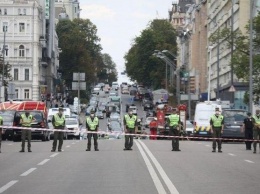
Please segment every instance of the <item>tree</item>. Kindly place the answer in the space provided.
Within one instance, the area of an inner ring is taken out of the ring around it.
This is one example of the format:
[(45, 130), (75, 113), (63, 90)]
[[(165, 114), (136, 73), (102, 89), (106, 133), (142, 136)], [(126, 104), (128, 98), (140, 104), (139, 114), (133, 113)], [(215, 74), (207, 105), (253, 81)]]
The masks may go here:
[(118, 73), (116, 69), (116, 65), (113, 61), (110, 55), (106, 53), (105, 53), (103, 54), (102, 55), (102, 60), (104, 64), (104, 68), (103, 71), (100, 71), (103, 73), (102, 77), (103, 75), (103, 80), (106, 80), (104, 81), (110, 84), (112, 84), (113, 81), (117, 81), (117, 73)]
[(153, 55), (155, 50), (169, 50), (175, 54), (177, 50), (176, 37), (176, 32), (170, 23), (166, 20), (156, 19), (151, 22), (147, 28), (142, 31), (140, 36), (139, 36), (134, 39), (131, 47), (125, 56), (126, 64), (125, 63), (127, 73), (130, 78), (147, 86), (152, 86), (155, 88), (161, 88), (164, 80), (165, 64)]
[[(242, 79), (245, 81), (249, 81), (249, 57), (250, 53), (249, 49), (249, 24), (244, 28), (246, 28), (246, 33), (244, 34), (240, 31), (232, 32), (230, 28), (224, 28), (220, 31), (218, 36), (217, 32), (210, 37), (210, 41), (213, 43), (217, 43), (218, 40), (225, 41), (228, 49), (230, 49), (232, 45), (232, 41), (231, 37), (233, 36), (233, 40), (234, 40), (233, 44), (234, 48), (233, 56), (229, 64), (229, 65), (233, 65), (234, 72), (238, 79)], [(254, 97), (254, 101), (259, 101), (260, 97), (260, 76), (259, 78), (260, 70), (260, 57), (259, 53), (260, 49), (260, 13), (253, 20), (253, 29), (254, 33), (253, 42), (253, 49), (254, 53), (253, 58), (253, 80), (254, 84), (253, 89)], [(249, 100), (247, 92), (244, 97), (244, 100), (247, 104)]]

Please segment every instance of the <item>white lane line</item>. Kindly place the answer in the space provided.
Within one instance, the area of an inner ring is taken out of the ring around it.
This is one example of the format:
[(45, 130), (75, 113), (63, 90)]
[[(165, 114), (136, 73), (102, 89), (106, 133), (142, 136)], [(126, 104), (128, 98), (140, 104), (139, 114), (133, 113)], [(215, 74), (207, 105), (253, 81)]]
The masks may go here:
[(151, 159), (158, 171), (165, 183), (169, 190), (171, 194), (179, 194), (178, 190), (176, 188), (171, 181), (165, 172), (160, 164), (148, 148), (142, 141), (138, 140), (143, 147), (145, 151), (146, 151), (148, 155)]
[(38, 165), (43, 165), (51, 159), (44, 159), (42, 162), (38, 163)]
[(235, 154), (229, 153), (227, 154), (231, 156), (237, 156)]
[(198, 143), (200, 145), (203, 143)]
[(76, 144), (74, 142), (71, 144)]
[(159, 178), (156, 173), (156, 172), (148, 158), (140, 144), (137, 142), (135, 142), (144, 160), (149, 172), (151, 177), (158, 192), (158, 193), (162, 194), (166, 194), (166, 192)]
[(204, 146), (210, 147), (210, 145), (206, 145)]
[(255, 162), (248, 160), (243, 160), (249, 163), (255, 163)]
[(20, 175), (21, 176), (26, 176), (30, 174), (32, 172), (38, 168), (32, 168), (28, 170)]
[(54, 154), (53, 154), (49, 157), (54, 157), (58, 155), (60, 153), (56, 153)]
[(6, 144), (9, 145), (14, 145), (12, 144)]
[(71, 146), (69, 145), (65, 146), (68, 148)]
[(0, 193), (2, 193), (12, 186), (19, 181), (17, 180), (13, 180), (11, 181), (5, 185), (0, 188)]

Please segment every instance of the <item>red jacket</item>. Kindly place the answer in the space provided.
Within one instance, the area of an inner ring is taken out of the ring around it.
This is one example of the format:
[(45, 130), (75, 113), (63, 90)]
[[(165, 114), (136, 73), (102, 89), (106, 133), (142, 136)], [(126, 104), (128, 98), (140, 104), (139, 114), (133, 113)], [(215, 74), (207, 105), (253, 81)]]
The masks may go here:
[(150, 122), (149, 127), (152, 128), (157, 128), (158, 124), (157, 126), (157, 121), (154, 120)]

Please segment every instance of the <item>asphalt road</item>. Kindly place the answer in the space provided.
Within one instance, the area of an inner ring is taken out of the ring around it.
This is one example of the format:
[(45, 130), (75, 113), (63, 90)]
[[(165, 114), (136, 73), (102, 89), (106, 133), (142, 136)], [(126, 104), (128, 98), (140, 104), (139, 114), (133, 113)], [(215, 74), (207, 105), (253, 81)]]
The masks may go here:
[[(181, 152), (171, 152), (171, 142), (168, 140), (135, 140), (133, 151), (123, 151), (124, 145), (124, 140), (109, 140), (101, 139), (99, 142), (99, 152), (92, 151), (88, 152), (85, 151), (87, 144), (87, 140), (64, 140), (63, 152), (50, 153), (52, 142), (44, 142), (36, 141), (32, 142), (32, 153), (19, 153), (20, 147), (20, 142), (3, 142), (2, 149), (0, 156), (0, 193), (13, 194), (81, 194), (85, 193), (98, 194), (141, 194), (172, 193), (195, 194), (215, 194), (224, 193), (226, 194), (259, 193), (260, 189), (259, 181), (260, 179), (260, 153), (254, 154), (250, 151), (246, 151), (244, 143), (227, 143), (223, 144), (223, 153), (211, 153), (211, 142), (203, 141), (181, 141), (180, 146)], [(123, 106), (129, 97), (123, 96), (124, 101)], [(143, 114), (140, 106), (138, 114)], [(102, 120), (102, 125), (106, 125), (106, 120)]]

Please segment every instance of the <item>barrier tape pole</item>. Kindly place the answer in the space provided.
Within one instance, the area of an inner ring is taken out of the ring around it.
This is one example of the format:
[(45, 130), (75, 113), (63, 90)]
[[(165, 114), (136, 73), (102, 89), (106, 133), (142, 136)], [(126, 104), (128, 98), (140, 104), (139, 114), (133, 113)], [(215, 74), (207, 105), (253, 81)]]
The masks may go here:
[[(183, 136), (179, 136), (161, 135), (156, 135), (140, 134), (126, 133), (124, 132), (120, 134), (122, 135), (134, 136), (141, 137), (155, 137), (170, 138), (174, 138), (185, 139), (189, 140), (189, 139), (208, 140), (223, 140), (232, 141), (243, 142), (247, 141), (252, 142), (260, 142), (260, 140), (249, 139), (225, 138), (221, 138), (203, 137)], [(0, 126), (0, 128), (7, 129), (16, 129), (38, 131), (47, 131), (56, 132), (54, 131), (63, 132), (69, 132), (73, 133), (74, 132), (78, 132), (78, 130), (71, 130), (64, 128), (66, 129), (56, 129), (38, 128), (26, 127), (8, 126)], [(115, 132), (97, 131), (87, 131), (84, 133), (101, 134), (107, 135), (112, 134), (119, 134), (121, 133), (119, 132)]]

